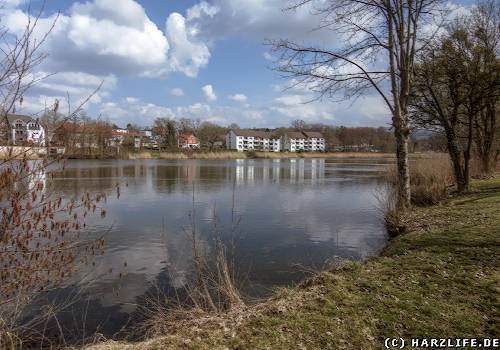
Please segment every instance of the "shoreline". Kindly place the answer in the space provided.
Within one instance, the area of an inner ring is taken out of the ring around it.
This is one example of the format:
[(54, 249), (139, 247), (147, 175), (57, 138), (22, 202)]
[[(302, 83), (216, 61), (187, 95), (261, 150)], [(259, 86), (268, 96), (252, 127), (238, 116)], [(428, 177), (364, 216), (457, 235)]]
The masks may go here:
[(370, 349), (382, 348), (387, 337), (404, 339), (456, 337), (461, 338), (498, 338), (498, 311), (495, 297), (499, 291), (498, 270), (500, 263), (500, 214), (497, 209), (500, 204), (500, 178), (491, 180), (473, 181), (473, 190), (470, 194), (452, 197), (436, 205), (428, 207), (415, 207), (405, 219), (409, 229), (407, 233), (395, 237), (380, 254), (362, 263), (347, 262), (327, 272), (321, 272), (297, 286), (277, 290), (274, 296), (259, 304), (234, 309), (225, 314), (218, 315), (186, 313), (186, 318), (169, 325), (168, 334), (156, 334), (148, 340), (136, 343), (111, 341), (86, 347), (87, 350), (149, 350), (161, 348), (178, 348), (199, 349), (226, 348), (255, 349), (294, 348), (321, 349), (325, 348)]
[[(359, 152), (340, 152), (318, 153), (288, 153), (282, 152), (278, 153), (270, 152), (257, 152), (249, 153), (225, 151), (221, 152), (208, 152), (204, 153), (200, 152), (182, 153), (167, 152), (155, 153), (150, 152), (130, 153), (123, 159), (134, 160), (159, 159), (166, 160), (188, 160), (192, 159), (201, 160), (220, 160), (243, 159), (330, 159), (396, 159), (395, 153)], [(413, 153), (408, 156), (412, 159), (431, 158), (440, 153), (430, 153)]]
[[(144, 160), (151, 159), (174, 160), (187, 160), (191, 159), (204, 160), (220, 160), (243, 159), (309, 159), (313, 158), (336, 159), (396, 159), (395, 153), (363, 152), (346, 152), (312, 153), (306, 152), (300, 153), (276, 152), (254, 152), (248, 153), (228, 151), (222, 151), (218, 152), (148, 152), (126, 153), (119, 155), (103, 155), (105, 156), (95, 155), (91, 156), (87, 155), (69, 155), (61, 157), (73, 160)], [(33, 151), (21, 151), (18, 155), (14, 154), (12, 158), (23, 159), (25, 152), (27, 160), (36, 160), (43, 159), (45, 155), (41, 155)], [(413, 159), (430, 158), (440, 153), (432, 152), (424, 153), (412, 153), (408, 156)], [(4, 160), (8, 158), (8, 153), (4, 152), (0, 152), (0, 160)]]

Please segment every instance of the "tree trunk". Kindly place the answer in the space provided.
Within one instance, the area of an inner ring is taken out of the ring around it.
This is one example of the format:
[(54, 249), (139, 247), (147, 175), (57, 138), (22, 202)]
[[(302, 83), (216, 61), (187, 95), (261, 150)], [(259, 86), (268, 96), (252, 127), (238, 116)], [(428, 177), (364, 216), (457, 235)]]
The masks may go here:
[(396, 148), (397, 161), (398, 181), (398, 207), (402, 208), (409, 207), (410, 205), (411, 194), (410, 189), (410, 175), (409, 170), (408, 149), (408, 145), (409, 133), (406, 131), (400, 126), (395, 126)]
[(478, 115), (475, 121), (476, 137), (475, 137), (477, 152), (481, 161), (481, 171), (485, 174), (489, 174), (492, 169), (492, 161), (496, 161), (495, 149), (494, 148), (496, 140), (497, 128), (497, 112), (494, 103), (489, 103)]
[(470, 160), (472, 151), (473, 135), (473, 122), (474, 110), (472, 110), (469, 116), (468, 121), (468, 128), (467, 145), (466, 149), (464, 153), (464, 167), (465, 187), (464, 192), (468, 192), (470, 188)]
[(468, 190), (469, 182), (467, 179), (465, 168), (462, 164), (462, 157), (459, 144), (457, 139), (454, 133), (449, 130), (450, 129), (445, 128), (447, 139), (447, 146), (450, 157), (453, 165), (454, 173), (457, 185), (457, 190), (460, 194)]

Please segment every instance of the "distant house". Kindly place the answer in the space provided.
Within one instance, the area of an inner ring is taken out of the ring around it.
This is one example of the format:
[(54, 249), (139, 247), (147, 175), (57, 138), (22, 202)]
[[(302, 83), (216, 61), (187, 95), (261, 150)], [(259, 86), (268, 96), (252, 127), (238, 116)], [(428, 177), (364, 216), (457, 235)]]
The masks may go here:
[(177, 137), (178, 148), (184, 149), (191, 148), (200, 148), (200, 144), (199, 140), (196, 136), (192, 135), (180, 134)]
[(280, 138), (273, 133), (274, 132), (240, 129), (231, 129), (226, 136), (226, 145), (227, 149), (232, 149), (240, 152), (247, 151), (260, 151), (279, 152), (281, 149), (281, 143)]
[[(43, 127), (38, 123), (38, 121), (29, 116), (24, 115), (8, 114), (7, 117), (10, 127), (9, 131), (11, 140), (14, 145), (21, 145), (26, 143), (40, 145), (45, 145), (45, 131)], [(1, 120), (2, 124), (6, 124), (4, 120)]]
[(150, 129), (144, 129), (140, 131), (141, 135), (141, 136), (151, 138), (153, 137), (153, 131)]
[(112, 146), (116, 146), (120, 145), (124, 142), (127, 137), (132, 137), (134, 141), (134, 148), (140, 148), (141, 146), (141, 140), (142, 138), (140, 133), (127, 130), (128, 129), (114, 129), (111, 131), (113, 138), (113, 140), (111, 144)]

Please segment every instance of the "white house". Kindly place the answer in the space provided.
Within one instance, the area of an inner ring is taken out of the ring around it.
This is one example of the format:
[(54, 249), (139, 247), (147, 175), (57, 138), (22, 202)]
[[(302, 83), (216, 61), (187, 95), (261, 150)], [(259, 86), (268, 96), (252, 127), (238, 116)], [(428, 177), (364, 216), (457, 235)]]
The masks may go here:
[(153, 137), (153, 133), (151, 129), (144, 129), (140, 131), (141, 136), (151, 138)]
[(232, 149), (240, 152), (245, 151), (259, 151), (280, 152), (281, 148), (281, 139), (271, 132), (240, 129), (232, 129), (226, 136), (226, 145), (227, 149)]
[(127, 130), (128, 129), (114, 129), (111, 131), (112, 135), (112, 140), (110, 144), (110, 146), (111, 146), (115, 147), (120, 145), (125, 141), (126, 137), (128, 137), (133, 138), (134, 142), (134, 147), (136, 148), (140, 148), (141, 146), (142, 138), (140, 133)]
[(12, 143), (15, 145), (20, 145), (28, 143), (42, 146), (45, 145), (45, 131), (43, 127), (35, 120), (32, 117), (24, 115), (8, 114), (7, 116), (9, 123)]

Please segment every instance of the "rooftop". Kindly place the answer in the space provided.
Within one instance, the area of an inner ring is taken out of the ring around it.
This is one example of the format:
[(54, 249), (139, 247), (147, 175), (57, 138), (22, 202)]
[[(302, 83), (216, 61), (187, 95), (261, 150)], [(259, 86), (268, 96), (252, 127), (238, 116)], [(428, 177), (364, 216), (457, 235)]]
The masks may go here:
[(308, 131), (304, 131), (303, 134), (308, 138), (324, 138), (324, 137), (320, 132)]
[(24, 122), (25, 123), (32, 121), (35, 121), (32, 117), (25, 115), (12, 114), (8, 114), (7, 116), (9, 123), (10, 124), (12, 125), (16, 120), (20, 120)]
[(268, 138), (272, 138), (275, 136), (273, 132), (262, 131), (246, 129), (232, 129), (232, 130), (237, 136), (252, 137)]

